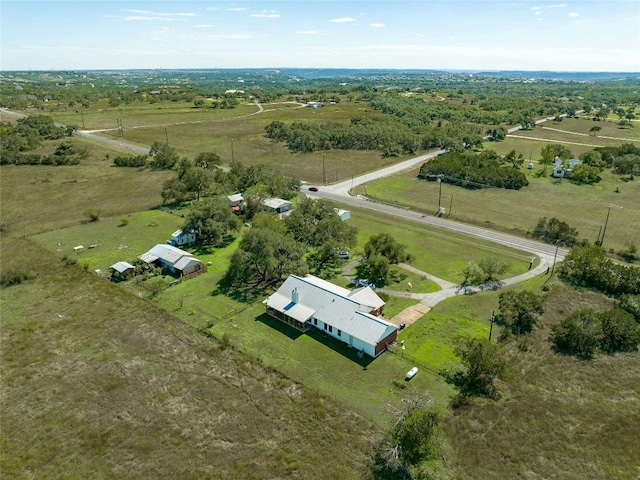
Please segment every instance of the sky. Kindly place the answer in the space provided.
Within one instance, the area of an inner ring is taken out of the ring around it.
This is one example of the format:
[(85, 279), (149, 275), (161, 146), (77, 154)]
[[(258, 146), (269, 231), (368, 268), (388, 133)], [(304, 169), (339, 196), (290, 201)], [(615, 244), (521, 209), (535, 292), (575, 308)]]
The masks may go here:
[(266, 0), (228, 1), (98, 0), (0, 0), (0, 70), (171, 69), (202, 68), (354, 68), (476, 70), (522, 70), (640, 72), (640, 0), (556, 0), (547, 2), (523, 0), (361, 0), (357, 1), (307, 0), (271, 1)]

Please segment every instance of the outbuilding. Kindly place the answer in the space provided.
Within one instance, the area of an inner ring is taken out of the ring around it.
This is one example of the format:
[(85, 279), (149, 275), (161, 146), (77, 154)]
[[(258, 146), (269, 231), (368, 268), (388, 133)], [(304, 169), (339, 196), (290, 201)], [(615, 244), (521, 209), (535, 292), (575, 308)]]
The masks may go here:
[(147, 263), (156, 265), (162, 268), (180, 276), (188, 275), (206, 269), (199, 260), (195, 258), (192, 254), (171, 245), (158, 244), (147, 252), (139, 257), (143, 261)]
[(289, 201), (278, 198), (268, 198), (263, 201), (263, 206), (264, 204), (266, 210), (270, 212), (279, 214), (284, 213), (289, 211), (293, 209), (293, 204)]

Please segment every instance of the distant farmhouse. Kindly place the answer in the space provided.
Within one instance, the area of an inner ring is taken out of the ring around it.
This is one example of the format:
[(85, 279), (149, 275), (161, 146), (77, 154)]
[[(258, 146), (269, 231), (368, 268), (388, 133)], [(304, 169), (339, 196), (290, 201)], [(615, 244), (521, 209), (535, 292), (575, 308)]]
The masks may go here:
[(582, 161), (578, 159), (571, 159), (567, 161), (564, 161), (558, 157), (556, 157), (554, 163), (553, 171), (552, 176), (556, 178), (568, 178), (575, 166), (582, 163)]
[(318, 329), (371, 357), (377, 357), (397, 338), (397, 327), (378, 317), (385, 302), (369, 287), (362, 287), (352, 291), (311, 275), (302, 277), (291, 274), (278, 290), (263, 302), (269, 315), (286, 323), (301, 331), (307, 331), (312, 328)]
[(140, 256), (139, 258), (146, 263), (155, 265), (169, 271), (173, 274), (177, 275), (181, 277), (196, 274), (202, 273), (207, 270), (202, 263), (191, 254), (171, 245), (159, 244)]
[(196, 239), (196, 234), (194, 231), (188, 232), (184, 232), (181, 228), (171, 235), (171, 239), (169, 242), (170, 245), (176, 246), (189, 245), (195, 243)]

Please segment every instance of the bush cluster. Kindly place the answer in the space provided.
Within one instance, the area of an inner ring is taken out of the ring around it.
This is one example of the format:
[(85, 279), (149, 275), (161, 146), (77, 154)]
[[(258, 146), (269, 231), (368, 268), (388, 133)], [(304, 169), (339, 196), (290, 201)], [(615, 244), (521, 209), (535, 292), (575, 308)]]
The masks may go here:
[(559, 271), (561, 276), (568, 281), (578, 285), (593, 288), (606, 294), (615, 296), (640, 294), (640, 268), (616, 263), (606, 257), (604, 250), (600, 246), (591, 245), (587, 246), (574, 247), (561, 264)]
[(619, 307), (605, 312), (597, 313), (590, 309), (581, 310), (567, 317), (559, 324), (553, 327), (550, 339), (558, 351), (574, 355), (583, 359), (591, 359), (597, 351), (609, 354), (620, 352), (636, 351), (640, 341), (640, 326), (631, 314)]
[(526, 175), (517, 169), (503, 166), (500, 157), (486, 154), (477, 155), (470, 152), (463, 153), (455, 152), (447, 152), (422, 165), (418, 177), (434, 181), (440, 178), (444, 182), (470, 189), (488, 188), (492, 187), (518, 190), (529, 184)]
[(148, 159), (148, 155), (135, 155), (137, 156), (129, 155), (123, 156), (118, 156), (114, 158), (113, 163), (115, 166), (122, 167), (142, 167), (146, 166)]

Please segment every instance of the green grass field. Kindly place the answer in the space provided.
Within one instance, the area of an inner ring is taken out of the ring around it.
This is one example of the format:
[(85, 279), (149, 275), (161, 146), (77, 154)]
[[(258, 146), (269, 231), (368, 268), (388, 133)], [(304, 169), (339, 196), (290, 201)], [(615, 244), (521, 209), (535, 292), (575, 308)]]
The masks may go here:
[[(637, 242), (637, 233), (640, 229), (640, 181), (628, 181), (607, 171), (603, 172), (601, 182), (594, 185), (576, 185), (566, 180), (558, 180), (548, 176), (537, 177), (542, 166), (526, 172), (530, 184), (519, 191), (494, 189), (470, 190), (446, 184), (442, 185), (442, 203), (451, 219), (525, 235), (534, 228), (540, 217), (559, 218), (578, 230), (580, 237), (594, 242), (605, 222), (609, 203), (623, 208), (612, 208), (606, 232), (605, 248), (624, 249), (628, 241)], [(437, 209), (439, 190), (437, 183), (417, 179), (418, 168), (391, 177), (367, 184), (355, 191), (383, 200), (400, 202), (416, 210), (431, 214)]]
[[(1, 471), (7, 478), (366, 478), (372, 445), (389, 423), (386, 408), (409, 396), (429, 394), (443, 411), (455, 391), (438, 372), (457, 368), (454, 348), (461, 338), (488, 336), (490, 311), (497, 308), (499, 292), (488, 292), (446, 300), (399, 334), (405, 345), (372, 361), (358, 358), (353, 351), (327, 337), (300, 333), (265, 315), (261, 302), (269, 292), (249, 292), (246, 300), (222, 294), (217, 284), (237, 243), (196, 255), (210, 265), (207, 273), (170, 288), (154, 299), (136, 282), (114, 285), (90, 272), (135, 256), (167, 238), (181, 223), (180, 213), (156, 211), (162, 182), (172, 173), (113, 168), (102, 158), (119, 152), (93, 145), (91, 157), (76, 167), (0, 167), (0, 205), (9, 229), (0, 235), (1, 270), (24, 269), (34, 278), (1, 291)], [(452, 411), (441, 429), (443, 469), (454, 479), (506, 478), (636, 479), (640, 460), (636, 439), (640, 426), (640, 353), (604, 356), (587, 363), (553, 353), (547, 340), (552, 325), (579, 308), (607, 309), (613, 301), (595, 293), (577, 289), (552, 280), (540, 328), (526, 341), (510, 341), (502, 347), (509, 360), (509, 377), (499, 385), (504, 397), (500, 401), (476, 400), (473, 405)], [(443, 204), (453, 217), (498, 229), (527, 232), (541, 216), (557, 216), (579, 229), (582, 236), (594, 239), (611, 203), (625, 208), (612, 210), (604, 246), (620, 248), (640, 230), (638, 181), (626, 182), (606, 173), (601, 184), (584, 188), (534, 175), (528, 188), (520, 192), (492, 191), (469, 192), (443, 184)], [(398, 236), (416, 258), (413, 266), (456, 283), (466, 262), (494, 254), (510, 261), (509, 277), (527, 270), (528, 254), (353, 209), (351, 221), (359, 230), (357, 254), (371, 235), (386, 231)], [(313, 180), (322, 179), (322, 155), (296, 157), (261, 137), (266, 118), (255, 114), (243, 138), (242, 122), (224, 116), (257, 110), (252, 104), (227, 112), (195, 112), (187, 105), (164, 105), (171, 124), (210, 114), (221, 128), (210, 143), (200, 137), (192, 151), (211, 145), (221, 150), (234, 138), (234, 154), (277, 163)], [(437, 184), (418, 181), (412, 171), (367, 186), (368, 194), (398, 199), (430, 215), (438, 204)], [(354, 173), (374, 168), (376, 153), (328, 152), (324, 161)], [(165, 136), (155, 112), (122, 112), (128, 132), (147, 142), (146, 129)], [(318, 109), (317, 120), (346, 118), (364, 105), (340, 103), (336, 109)], [(291, 119), (313, 117), (312, 109), (292, 109), (290, 105), (271, 112), (269, 118)], [(86, 244), (79, 259), (90, 271), (59, 261), (75, 244)], [(109, 125), (119, 109), (84, 119), (87, 125)], [(415, 301), (392, 298), (385, 311), (390, 317)], [(545, 278), (539, 277), (512, 288), (527, 288), (541, 294)], [(185, 125), (175, 140), (189, 153), (189, 128)], [(98, 222), (84, 223), (86, 210), (98, 208), (103, 214)], [(499, 148), (525, 142), (539, 149), (543, 142), (508, 138)], [(407, 370), (417, 364), (421, 372), (409, 383), (402, 381)], [(147, 128), (127, 128), (132, 117)], [(575, 120), (586, 131), (595, 123)], [(600, 135), (622, 136), (603, 128)], [(170, 142), (178, 130), (167, 127)], [(98, 242), (98, 248), (87, 250), (88, 242)]]

